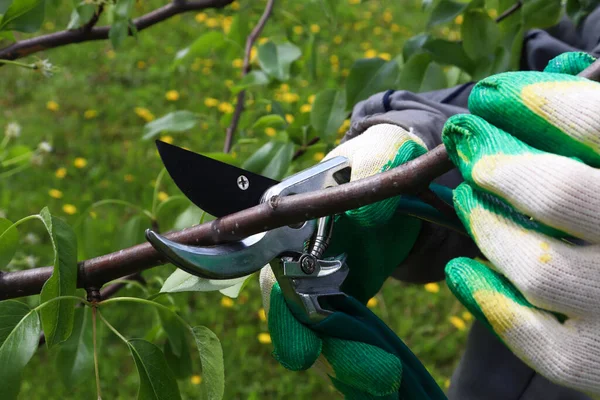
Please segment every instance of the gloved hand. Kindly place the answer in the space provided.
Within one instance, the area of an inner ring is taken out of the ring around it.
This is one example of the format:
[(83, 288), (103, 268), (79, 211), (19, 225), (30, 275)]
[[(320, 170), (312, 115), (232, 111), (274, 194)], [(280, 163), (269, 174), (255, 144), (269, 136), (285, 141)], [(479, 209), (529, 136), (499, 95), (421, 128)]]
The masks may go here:
[(458, 115), (449, 119), (444, 128), (443, 139), (451, 159), (460, 170), (466, 182), (455, 190), (454, 201), (457, 212), (467, 230), (489, 261), (488, 265), (466, 258), (455, 259), (446, 266), (447, 283), (456, 296), (477, 318), (493, 330), (514, 353), (532, 368), (554, 382), (590, 394), (600, 394), (600, 169), (600, 87), (599, 83), (573, 76), (593, 62), (593, 58), (583, 53), (566, 53), (553, 60), (543, 72), (517, 72), (498, 74), (477, 83), (469, 98), (469, 108), (473, 115)]
[[(299, 322), (288, 308), (270, 268), (266, 266), (261, 272), (260, 282), (263, 293), (263, 302), (274, 347), (274, 356), (282, 365), (291, 370), (304, 370), (310, 368), (322, 353), (326, 367), (334, 385), (349, 399), (396, 399), (402, 376), (402, 363), (396, 356), (372, 345), (335, 338), (319, 334)], [(378, 292), (384, 281), (406, 256), (417, 238), (420, 228), (420, 220), (413, 218), (394, 214), (399, 198), (392, 198), (347, 212), (336, 219), (328, 253), (335, 256), (345, 251), (350, 271), (341, 289), (364, 304)], [(370, 128), (361, 135), (337, 147), (326, 158), (343, 155), (348, 158), (352, 167), (351, 180), (363, 178), (395, 167), (423, 154), (426, 150), (420, 139), (397, 126), (389, 124), (380, 124)]]

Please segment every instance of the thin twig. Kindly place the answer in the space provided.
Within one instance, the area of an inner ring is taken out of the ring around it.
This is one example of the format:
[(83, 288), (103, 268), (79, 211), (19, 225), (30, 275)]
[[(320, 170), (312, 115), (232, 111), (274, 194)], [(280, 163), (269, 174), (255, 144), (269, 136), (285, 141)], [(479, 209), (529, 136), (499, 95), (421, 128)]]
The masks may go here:
[(88, 32), (95, 26), (99, 19), (104, 9), (104, 4), (100, 4), (98, 8), (92, 17), (82, 28), (83, 31)]
[(294, 154), (292, 158), (292, 162), (298, 158), (304, 154), (308, 149), (311, 146), (319, 142), (320, 141), (320, 137), (316, 137), (312, 139), (308, 142), (308, 143), (297, 150)]
[(497, 23), (499, 23), (509, 16), (511, 15), (522, 7), (522, 0), (518, 0), (515, 4), (506, 10), (494, 20)]
[[(272, 11), (275, 1), (276, 0), (268, 0), (262, 15), (257, 24), (246, 39), (245, 50), (242, 69), (242, 78), (250, 72), (250, 59), (253, 45), (260, 35)], [(238, 94), (236, 104), (231, 122), (226, 131), (226, 137), (224, 147), (224, 152), (226, 153), (230, 152), (233, 142), (233, 137), (237, 128), (241, 115), (244, 110), (245, 94), (245, 90), (241, 90)]]
[[(108, 39), (111, 26), (103, 26), (101, 27), (94, 27), (88, 30), (77, 29), (61, 31), (20, 41), (0, 50), (0, 59), (15, 60), (44, 50), (76, 43)], [(191, 11), (209, 8), (221, 8), (233, 2), (233, 0), (187, 0), (174, 3), (170, 3), (133, 20), (133, 25), (136, 27), (137, 31), (141, 31), (167, 19), (175, 15)]]

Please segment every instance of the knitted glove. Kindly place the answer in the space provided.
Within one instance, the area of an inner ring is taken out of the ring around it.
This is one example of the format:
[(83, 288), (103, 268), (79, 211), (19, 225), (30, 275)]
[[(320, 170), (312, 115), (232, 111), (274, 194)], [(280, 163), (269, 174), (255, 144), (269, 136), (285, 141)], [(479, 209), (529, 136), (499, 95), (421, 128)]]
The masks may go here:
[[(369, 344), (344, 340), (320, 335), (298, 321), (288, 308), (270, 268), (266, 266), (261, 272), (260, 282), (263, 293), (264, 308), (268, 316), (268, 324), (274, 347), (274, 357), (285, 367), (291, 370), (304, 370), (311, 367), (322, 353), (325, 359), (321, 358), (334, 385), (349, 399), (397, 399), (402, 376), (402, 363), (396, 356)], [(350, 211), (336, 218), (331, 244), (328, 253), (335, 255), (345, 252), (350, 272), (341, 290), (365, 304), (380, 288), (384, 281), (406, 256), (417, 238), (420, 228), (420, 221), (414, 218), (394, 214), (399, 198), (396, 197)], [(381, 124), (370, 128), (361, 135), (341, 145), (328, 154), (326, 158), (342, 155), (348, 158), (352, 167), (351, 180), (363, 178), (395, 167), (425, 153), (425, 147), (419, 139), (398, 126), (387, 124)]]
[(469, 108), (473, 115), (460, 115), (450, 118), (444, 127), (443, 138), (451, 159), (460, 170), (466, 182), (455, 191), (454, 201), (457, 212), (464, 225), (490, 263), (486, 265), (470, 259), (461, 258), (451, 261), (446, 268), (447, 282), (452, 291), (474, 315), (496, 333), (513, 352), (531, 367), (554, 382), (591, 394), (600, 394), (600, 245), (600, 140), (600, 84), (574, 76), (595, 60), (586, 54), (568, 52), (553, 60), (544, 72), (514, 72), (495, 75), (478, 83), (469, 98)]

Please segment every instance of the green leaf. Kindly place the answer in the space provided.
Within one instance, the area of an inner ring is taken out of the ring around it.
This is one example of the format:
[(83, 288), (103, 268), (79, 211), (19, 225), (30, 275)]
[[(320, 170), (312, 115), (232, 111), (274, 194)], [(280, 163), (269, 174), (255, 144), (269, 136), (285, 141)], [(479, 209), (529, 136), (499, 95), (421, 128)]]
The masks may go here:
[(281, 146), (267, 165), (260, 174), (267, 177), (272, 179), (279, 180), (285, 176), (290, 165), (293, 157), (294, 151), (294, 144), (291, 142), (286, 142)]
[(10, 262), (13, 258), (15, 254), (18, 245), (19, 237), (18, 231), (16, 227), (14, 227), (12, 222), (4, 218), (0, 218), (0, 269), (4, 269)]
[(89, 22), (94, 15), (96, 9), (95, 5), (82, 2), (73, 9), (69, 23), (67, 27), (68, 30), (79, 28)]
[(254, 153), (242, 164), (242, 168), (252, 172), (259, 173), (266, 167), (270, 160), (275, 154), (283, 144), (282, 142), (273, 141), (269, 141), (262, 146)]
[(117, 0), (117, 1), (113, 9), (113, 15), (114, 19), (127, 20), (130, 18), (132, 10), (133, 10), (134, 0)]
[(111, 44), (114, 49), (118, 49), (127, 37), (129, 33), (129, 22), (126, 20), (116, 20), (112, 25), (109, 32), (109, 37)]
[(491, 19), (487, 13), (480, 11), (469, 11), (464, 16), (464, 21), (461, 27), (461, 35), (463, 39), (463, 47), (467, 55), (473, 60), (477, 60), (493, 53), (499, 42), (500, 36), (500, 31), (495, 21)]
[(145, 215), (134, 215), (118, 230), (115, 243), (117, 248), (124, 248), (133, 246), (145, 242), (145, 229), (149, 227), (150, 223), (149, 218)]
[(206, 213), (194, 205), (191, 205), (177, 217), (173, 225), (173, 230), (180, 230), (198, 224), (203, 216)]
[(152, 138), (164, 131), (177, 132), (188, 130), (192, 128), (197, 124), (199, 119), (198, 115), (190, 111), (182, 110), (169, 113), (158, 119), (147, 123), (144, 127), (144, 134), (141, 140), (147, 140)]
[(463, 48), (462, 43), (449, 41), (442, 39), (432, 39), (425, 44), (423, 48), (431, 53), (433, 60), (439, 63), (444, 64), (454, 65), (468, 72), (473, 70), (473, 63), (466, 54)]
[(567, 0), (566, 5), (566, 10), (568, 17), (573, 21), (575, 25), (579, 25), (594, 9), (600, 5), (600, 0)]
[(466, 10), (470, 3), (452, 1), (450, 0), (441, 0), (434, 8), (431, 13), (427, 25), (427, 29), (430, 29), (435, 26), (448, 22), (452, 21), (455, 17), (461, 14)]
[[(193, 372), (193, 366), (190, 351), (184, 351), (179, 355), (175, 355), (172, 348), (170, 341), (167, 340), (164, 345), (164, 355), (167, 363), (172, 371), (174, 375), (177, 379), (184, 379), (189, 377)], [(186, 340), (185, 348), (188, 348)]]
[(257, 71), (252, 71), (243, 77), (237, 85), (232, 86), (230, 90), (234, 95), (243, 90), (254, 87), (267, 85), (270, 81), (269, 76), (262, 71), (255, 70)]
[(523, 2), (523, 19), (526, 29), (539, 28), (548, 28), (558, 23), (560, 19), (562, 11), (562, 4), (561, 0), (528, 0)]
[[(75, 234), (70, 226), (60, 219), (51, 215), (46, 207), (40, 213), (40, 217), (49, 233), (54, 252), (53, 272), (42, 288), (40, 302), (44, 303), (58, 296), (75, 295), (77, 279), (77, 243)], [(72, 332), (74, 316), (74, 300), (67, 299), (52, 302), (41, 309), (40, 314), (48, 348), (68, 339)]]
[(264, 129), (268, 127), (280, 128), (284, 128), (287, 124), (285, 120), (281, 115), (275, 114), (266, 115), (261, 117), (252, 125), (251, 130), (260, 130)]
[(2, 167), (19, 166), (29, 163), (33, 154), (33, 153), (30, 147), (23, 145), (17, 145), (9, 148), (6, 152), (2, 159)]
[(0, 23), (0, 31), (5, 30), (13, 30), (23, 32), (31, 33), (39, 30), (44, 19), (45, 7), (45, 1), (41, 0), (14, 0), (10, 6), (9, 6)]
[(423, 46), (427, 43), (430, 38), (429, 34), (422, 33), (412, 37), (405, 42), (403, 49), (403, 57), (405, 61), (411, 58), (413, 55), (423, 51)]
[(290, 77), (290, 70), (291, 64), (301, 56), (301, 52), (299, 48), (293, 44), (288, 42), (277, 44), (270, 41), (262, 45), (258, 49), (258, 58), (261, 68), (270, 76), (281, 81), (287, 81)]
[(427, 53), (421, 53), (413, 56), (406, 62), (401, 72), (399, 80), (401, 89), (413, 92), (418, 92), (422, 85), (423, 79), (428, 66), (431, 61), (431, 55)]
[(224, 392), (224, 367), (223, 354), (220, 342), (217, 336), (209, 329), (203, 326), (197, 326), (192, 328), (192, 332), (199, 352), (202, 367), (203, 383), (202, 388), (207, 399), (212, 400), (219, 400), (223, 398)]
[(446, 76), (443, 70), (440, 65), (432, 61), (427, 67), (423, 78), (422, 83), (418, 91), (421, 93), (441, 89), (446, 88), (448, 84)]
[(2, 16), (11, 4), (14, 1), (12, 0), (4, 0), (0, 1), (0, 22), (2, 17)]
[[(182, 270), (176, 269), (167, 279), (160, 290), (161, 293), (190, 292), (188, 291), (201, 292), (220, 291), (243, 284), (243, 283), (250, 275), (234, 279), (218, 280), (207, 279), (192, 275)], [(235, 298), (237, 294), (228, 296)]]
[(239, 165), (239, 161), (237, 157), (236, 157), (230, 153), (214, 152), (202, 152), (204, 153), (199, 153), (207, 157), (232, 165)]
[(56, 362), (56, 366), (60, 374), (63, 384), (68, 388), (73, 388), (83, 381), (90, 378), (93, 372), (93, 336), (92, 327), (89, 309), (87, 308), (77, 308), (75, 312), (73, 332), (70, 338), (59, 347)]
[(346, 82), (346, 106), (350, 108), (362, 100), (366, 99), (375, 93), (394, 88), (400, 72), (397, 62), (393, 60), (388, 62), (378, 58), (360, 59), (354, 62)]
[(156, 345), (141, 339), (131, 339), (127, 343), (134, 359), (140, 380), (140, 384), (137, 398), (141, 400), (151, 399), (154, 400), (162, 400), (181, 399), (179, 389), (174, 375), (167, 363), (165, 357), (161, 351)]
[(12, 300), (8, 300), (0, 302), (0, 383), (0, 398), (4, 400), (9, 400), (16, 399), (20, 389), (21, 375), (22, 370), (32, 357), (38, 347), (39, 338), (41, 331), (39, 319), (36, 312), (23, 303)]
[(177, 52), (174, 60), (171, 66), (173, 68), (178, 66), (189, 59), (193, 59), (197, 57), (204, 57), (211, 53), (212, 51), (217, 50), (224, 44), (226, 39), (223, 33), (219, 31), (211, 31), (204, 34), (199, 37), (189, 46)]
[(328, 143), (333, 143), (336, 137), (337, 132), (347, 115), (346, 108), (346, 95), (345, 90), (326, 89), (317, 94), (312, 108), (310, 118), (312, 127), (316, 130), (320, 137)]
[(176, 356), (181, 356), (182, 352), (187, 350), (185, 338), (186, 331), (176, 316), (174, 312), (170, 312), (158, 307), (156, 309), (158, 313), (162, 328), (163, 328), (171, 345), (171, 349)]
[(318, 52), (317, 51), (317, 40), (315, 35), (311, 35), (308, 41), (304, 52), (308, 57), (307, 61), (307, 65), (309, 76), (313, 79), (317, 79)]

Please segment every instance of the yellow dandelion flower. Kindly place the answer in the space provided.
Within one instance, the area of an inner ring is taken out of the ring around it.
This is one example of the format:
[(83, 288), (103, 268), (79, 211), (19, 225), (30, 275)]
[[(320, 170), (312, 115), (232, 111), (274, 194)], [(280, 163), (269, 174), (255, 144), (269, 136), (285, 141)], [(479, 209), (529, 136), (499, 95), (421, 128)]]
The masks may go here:
[(452, 32), (451, 30), (448, 36), (448, 39), (451, 41), (459, 41), (461, 36), (459, 31), (452, 30)]
[(218, 27), (219, 25), (219, 21), (215, 18), (208, 18), (206, 21), (206, 26), (210, 28)]
[(160, 137), (160, 140), (169, 144), (172, 144), (174, 139), (173, 138), (172, 136), (166, 135)]
[(293, 123), (295, 119), (293, 115), (291, 114), (286, 114), (285, 116), (285, 120), (290, 124), (292, 124)]
[(377, 36), (381, 35), (383, 31), (384, 30), (380, 27), (376, 27), (373, 29), (373, 33)]
[(379, 53), (378, 57), (382, 59), (387, 61), (391, 60), (391, 55), (388, 53)]
[(308, 98), (308, 102), (309, 104), (313, 104), (314, 101), (316, 97), (316, 95), (312, 94), (314, 95), (310, 95)]
[(264, 38), (262, 37), (258, 39), (258, 43), (261, 44), (263, 44), (269, 41), (269, 38)]
[(325, 153), (323, 152), (316, 152), (313, 156), (313, 160), (316, 161), (320, 161), (325, 157)]
[(135, 107), (134, 111), (138, 117), (143, 118), (146, 122), (150, 122), (155, 119), (155, 117), (148, 109), (141, 107)]
[(107, 58), (112, 59), (113, 59), (117, 56), (116, 55), (115, 51), (111, 49), (112, 50), (108, 50), (106, 53)]
[(256, 57), (257, 57), (258, 51), (255, 45), (251, 48), (250, 57), (250, 61), (251, 63), (255, 61)]
[(336, 44), (341, 44), (343, 39), (342, 38), (340, 35), (337, 35), (333, 38), (333, 42)]
[(375, 58), (377, 56), (377, 52), (375, 50), (371, 49), (368, 49), (364, 54), (365, 57), (368, 58)]
[(370, 42), (364, 42), (360, 43), (360, 46), (362, 50), (367, 50), (371, 48), (372, 47)]
[(266, 129), (265, 127), (265, 134), (270, 137), (274, 137), (276, 135), (276, 131), (275, 129), (271, 127), (267, 127)]
[(299, 26), (294, 26), (293, 30), (294, 32), (295, 33), (299, 35), (303, 33), (304, 32), (304, 28), (302, 26), (298, 25)]
[(303, 113), (308, 113), (310, 112), (312, 108), (311, 104), (305, 104), (300, 107), (300, 112)]
[(450, 316), (449, 319), (450, 323), (457, 329), (461, 331), (464, 331), (466, 328), (466, 324), (464, 320), (459, 317), (455, 316)]
[(341, 74), (342, 76), (347, 77), (349, 75), (350, 71), (349, 69), (345, 68), (346, 69), (342, 69)]
[(265, 108), (267, 112), (271, 112), (272, 110), (272, 106), (271, 104), (267, 104)]
[(232, 299), (228, 297), (223, 296), (221, 299), (221, 305), (226, 308), (230, 308), (233, 307), (234, 303)]
[(264, 322), (266, 322), (266, 313), (264, 309), (265, 308), (260, 308), (257, 313), (260, 320)]
[(58, 103), (54, 101), (51, 100), (46, 103), (46, 108), (51, 111), (55, 112), (59, 110), (60, 107)]
[(63, 193), (60, 190), (56, 189), (52, 189), (48, 192), (51, 198), (59, 199), (63, 197)]
[(310, 27), (310, 29), (312, 33), (316, 33), (320, 32), (321, 29), (319, 25), (315, 24), (312, 24)]
[(207, 98), (204, 100), (204, 104), (208, 107), (215, 107), (219, 105), (219, 101), (217, 99), (213, 98)]
[(97, 117), (98, 113), (96, 110), (92, 109), (89, 109), (84, 112), (84, 118), (87, 119), (93, 119), (93, 118)]
[(331, 67), (331, 71), (334, 72), (338, 72), (339, 70), (339, 64), (332, 64)]
[(446, 390), (447, 389), (450, 387), (450, 383), (451, 383), (450, 379), (446, 379), (444, 382), (444, 386)]
[(488, 14), (492, 19), (496, 19), (498, 17), (498, 13), (496, 9), (490, 9), (489, 11), (488, 9)]
[(463, 23), (464, 19), (462, 15), (458, 15), (454, 20), (454, 23), (460, 25)]
[(73, 164), (75, 167), (81, 169), (86, 167), (88, 162), (87, 161), (86, 159), (81, 157), (76, 157), (73, 163)]
[(472, 314), (470, 312), (466, 311), (461, 314), (461, 315), (464, 320), (467, 321), (467, 322), (472, 320), (473, 318)]
[(176, 90), (169, 90), (165, 95), (166, 100), (171, 101), (175, 101), (179, 100), (180, 96), (179, 92)]
[(296, 102), (299, 100), (299, 95), (295, 93), (283, 93), (282, 97), (282, 101), (287, 103), (291, 103)]
[(279, 86), (279, 90), (284, 93), (289, 92), (290, 86), (288, 84), (284, 83), (283, 83)]
[(424, 285), (425, 290), (430, 293), (437, 293), (440, 291), (440, 287), (438, 283), (433, 282)]
[(76, 213), (77, 212), (77, 208), (74, 205), (70, 204), (64, 204), (62, 208), (63, 212), (64, 212), (69, 215), (72, 215)]
[(391, 27), (391, 31), (395, 33), (397, 33), (401, 31), (401, 30), (400, 26), (396, 24), (392, 24)]
[(96, 219), (97, 217), (97, 213), (94, 211), (90, 211), (89, 214), (93, 219)]
[(205, 67), (202, 69), (202, 73), (205, 75), (209, 75), (213, 72), (212, 71), (210, 67)]
[(259, 333), (258, 337), (258, 341), (263, 344), (268, 344), (272, 343), (271, 337), (269, 333), (268, 333), (262, 332), (264, 333)]
[(234, 83), (233, 80), (229, 80), (229, 79), (224, 81), (226, 87), (230, 88), (232, 87)]
[(339, 62), (339, 57), (336, 55), (331, 55), (330, 58), (330, 63), (333, 64), (338, 64)]
[(223, 21), (223, 31), (225, 34), (229, 34), (233, 22), (233, 18), (230, 16), (226, 17), (225, 17)]
[(125, 176), (124, 174), (124, 181), (129, 183), (134, 181), (135, 179), (135, 177), (134, 176), (130, 174), (126, 174)]
[(237, 1), (235, 1), (230, 4), (231, 9), (235, 11), (235, 10), (239, 10), (240, 6), (239, 2)]
[(195, 385), (198, 385), (202, 383), (202, 377), (199, 375), (192, 375), (190, 379), (190, 382)]
[(137, 65), (136, 63), (138, 69), (145, 69), (146, 67), (146, 62), (142, 60), (141, 60), (137, 62)]
[(235, 68), (241, 68), (243, 65), (243, 60), (239, 58), (232, 60), (232, 66)]
[(169, 196), (166, 192), (162, 191), (160, 191), (157, 195), (158, 200), (162, 202), (168, 199), (169, 197)]
[(302, 87), (306, 87), (310, 84), (309, 83), (308, 81), (303, 79), (303, 81), (302, 79), (299, 83), (299, 85)]
[(209, 128), (209, 124), (205, 122), (204, 121), (201, 125), (201, 129), (206, 130)]
[(338, 131), (339, 134), (343, 134), (347, 131), (350, 126), (351, 121), (349, 120), (351, 119), (345, 119), (340, 127)]
[(60, 168), (58, 168), (55, 172), (55, 176), (60, 179), (62, 179), (67, 175), (67, 171), (66, 168), (62, 167)]
[(44, 28), (48, 30), (54, 30), (55, 26), (54, 22), (48, 21), (44, 23)]
[(360, 4), (361, 0), (349, 0), (348, 2), (353, 5)]
[(202, 12), (197, 14), (196, 13), (195, 20), (200, 23), (204, 22), (207, 18), (207, 14)]
[(390, 23), (393, 19), (393, 14), (388, 10), (386, 10), (383, 15), (383, 19), (386, 23)]
[(230, 113), (231, 113), (234, 111), (234, 107), (231, 103), (225, 102), (221, 102), (218, 107), (219, 111), (220, 111), (227, 114)]
[(367, 305), (368, 308), (373, 308), (377, 306), (378, 305), (378, 301), (377, 298), (373, 297), (368, 300)]

